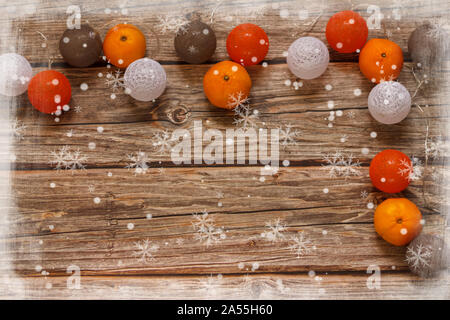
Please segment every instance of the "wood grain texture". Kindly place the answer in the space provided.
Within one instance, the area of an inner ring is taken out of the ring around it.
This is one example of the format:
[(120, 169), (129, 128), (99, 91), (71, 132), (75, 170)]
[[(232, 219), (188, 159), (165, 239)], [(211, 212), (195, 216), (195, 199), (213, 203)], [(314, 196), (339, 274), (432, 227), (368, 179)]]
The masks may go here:
[[(286, 80), (297, 81), (287, 69), (284, 54), (291, 42), (303, 34), (315, 36), (326, 42), (324, 31), (329, 17), (337, 11), (352, 8), (350, 2), (330, 0), (312, 4), (299, 1), (130, 1), (123, 7), (116, 3), (85, 0), (81, 2), (82, 21), (87, 21), (104, 37), (109, 28), (120, 22), (134, 23), (147, 35), (148, 56), (161, 62), (168, 75), (167, 91), (153, 103), (137, 102), (121, 91), (113, 92), (105, 83), (107, 74), (116, 70), (101, 62), (89, 68), (77, 69), (66, 65), (57, 51), (59, 38), (66, 27), (66, 10), (71, 1), (31, 1), (22, 6), (16, 1), (0, 2), (7, 14), (0, 16), (0, 25), (5, 31), (0, 37), (0, 53), (16, 51), (30, 60), (34, 73), (46, 69), (50, 60), (53, 69), (63, 72), (71, 82), (73, 93), (70, 110), (55, 121), (55, 117), (41, 114), (32, 108), (25, 94), (16, 98), (1, 97), (0, 156), (0, 273), (0, 297), (39, 299), (158, 299), (216, 298), (221, 299), (390, 299), (450, 299), (450, 279), (447, 271), (430, 280), (420, 279), (409, 272), (405, 259), (405, 248), (391, 246), (376, 235), (372, 223), (374, 207), (386, 198), (404, 196), (418, 204), (426, 221), (424, 232), (440, 235), (448, 240), (449, 178), (448, 120), (449, 116), (449, 65), (431, 77), (430, 84), (418, 89), (410, 116), (399, 124), (388, 126), (377, 123), (368, 113), (367, 96), (373, 86), (359, 71), (357, 54), (339, 54), (330, 49), (331, 62), (325, 74), (295, 90)], [(280, 149), (280, 160), (290, 160), (274, 176), (261, 176), (262, 166), (249, 164), (217, 165), (195, 164), (173, 165), (169, 152), (156, 152), (154, 135), (166, 130), (186, 129), (192, 132), (194, 121), (202, 121), (203, 128), (233, 129), (233, 113), (210, 106), (203, 93), (202, 77), (214, 62), (227, 59), (225, 40), (232, 27), (246, 21), (259, 24), (267, 31), (271, 44), (266, 67), (255, 66), (248, 68), (252, 81), (251, 106), (259, 111), (258, 127), (276, 128), (288, 125), (299, 132), (294, 142)], [(411, 70), (414, 66), (407, 52), (407, 40), (413, 29), (428, 19), (448, 27), (449, 1), (409, 1), (401, 6), (389, 0), (377, 1), (384, 16), (380, 29), (370, 29), (369, 38), (388, 36), (403, 48), (406, 62), (399, 81), (413, 94), (419, 86)], [(174, 32), (162, 30), (160, 19), (168, 14), (188, 18), (196, 16), (212, 24), (218, 39), (217, 50), (211, 61), (202, 65), (188, 65), (178, 60), (173, 47)], [(387, 148), (398, 149), (426, 164), (422, 177), (398, 195), (383, 194), (372, 187), (368, 174), (369, 162), (376, 153)], [(324, 156), (339, 151), (360, 161), (359, 176), (331, 177)], [(52, 154), (63, 147), (78, 150), (85, 156), (85, 170), (56, 171)], [(204, 212), (212, 219), (218, 238), (209, 245), (198, 239), (194, 215)], [(126, 156), (145, 151), (149, 164), (147, 172), (140, 175), (125, 167), (131, 162)], [(82, 288), (70, 290), (68, 269), (69, 265), (80, 269)], [(443, 140), (443, 152), (436, 158), (426, 157), (425, 144)], [(279, 241), (270, 241), (268, 224), (278, 219), (283, 227)], [(309, 240), (307, 252), (298, 256), (291, 247), (300, 235)], [(370, 268), (380, 268), (381, 286), (373, 288), (367, 283), (373, 276)], [(172, 120), (179, 109), (188, 110), (186, 121), (178, 125)], [(368, 4), (353, 0), (353, 8), (366, 18)], [(15, 136), (10, 127), (16, 120), (27, 127)], [(330, 122), (329, 100), (334, 102), (334, 112), (343, 111)], [(143, 258), (141, 248), (147, 245), (151, 255)], [(289, 17), (281, 18), (279, 10), (287, 10)], [(80, 89), (81, 83), (89, 84), (87, 92)], [(402, 19), (394, 19), (395, 8)]]

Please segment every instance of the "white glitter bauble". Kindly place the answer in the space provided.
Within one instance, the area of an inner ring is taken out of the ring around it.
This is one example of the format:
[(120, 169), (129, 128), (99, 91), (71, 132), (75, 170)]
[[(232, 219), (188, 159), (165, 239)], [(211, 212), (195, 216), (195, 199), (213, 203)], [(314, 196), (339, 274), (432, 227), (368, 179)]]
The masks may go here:
[(166, 74), (164, 68), (157, 62), (148, 58), (143, 58), (135, 61), (128, 66), (124, 75), (124, 85), (130, 95), (135, 99), (141, 101), (150, 101), (156, 99), (164, 92), (166, 85)]
[(18, 54), (14, 53), (8, 53), (0, 55), (0, 94), (8, 96), (16, 96), (20, 95), (26, 91), (30, 80), (32, 76), (32, 69), (30, 63), (22, 56)]
[(369, 111), (374, 118), (378, 121), (385, 124), (394, 124), (399, 122), (406, 118), (411, 108), (411, 98), (410, 94), (406, 88), (398, 82), (392, 81), (385, 81), (375, 86), (371, 91), (368, 98), (368, 105)]
[(288, 50), (287, 63), (289, 68), (293, 74), (302, 79), (306, 79), (307, 80), (317, 78), (325, 72), (329, 63), (329, 53), (325, 44), (320, 40), (314, 37), (301, 37), (292, 43)]

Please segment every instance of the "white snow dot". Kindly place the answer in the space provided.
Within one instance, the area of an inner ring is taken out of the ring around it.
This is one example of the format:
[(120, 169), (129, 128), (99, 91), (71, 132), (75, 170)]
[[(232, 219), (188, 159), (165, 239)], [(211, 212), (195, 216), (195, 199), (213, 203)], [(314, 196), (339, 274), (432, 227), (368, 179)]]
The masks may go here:
[(328, 102), (328, 107), (329, 109), (333, 109), (334, 107), (334, 101), (330, 100)]
[(336, 46), (339, 50), (340, 49), (343, 47), (343, 43), (339, 42), (336, 44)]
[(355, 22), (355, 20), (353, 19), (349, 19), (349, 24), (354, 24)]
[(251, 58), (251, 60), (254, 64), (255, 63), (258, 61), (258, 58), (254, 56)]
[(383, 177), (379, 180), (383, 183), (386, 182), (386, 178), (384, 177)]
[(361, 149), (361, 153), (365, 155), (367, 155), (369, 153), (369, 149), (366, 147), (365, 147)]
[(97, 147), (96, 146), (95, 142), (91, 142), (88, 144), (88, 148), (91, 150), (93, 150)]
[(400, 232), (402, 235), (406, 235), (408, 231), (407, 230), (406, 228), (402, 228), (400, 231)]
[(267, 62), (263, 62), (262, 65), (265, 69), (268, 65), (268, 63)]
[(425, 220), (423, 219), (421, 219), (420, 222), (421, 225), (424, 225), (425, 224)]
[(372, 138), (376, 138), (377, 137), (377, 133), (373, 131), (370, 133), (370, 137)]
[(70, 39), (68, 37), (64, 37), (63, 40), (63, 42), (67, 44), (68, 42), (69, 44)]
[(102, 200), (98, 197), (95, 197), (93, 201), (94, 201), (95, 204), (99, 204), (101, 201)]
[(86, 83), (82, 83), (80, 86), (80, 88), (82, 91), (86, 91), (88, 89), (88, 85)]
[(354, 95), (356, 96), (360, 96), (361, 94), (361, 89), (357, 88), (358, 89), (354, 89)]
[(40, 265), (36, 265), (35, 268), (36, 273), (37, 272), (41, 272), (42, 270), (42, 266)]
[(204, 30), (202, 31), (204, 35), (208, 35), (209, 34), (209, 30), (205, 28), (206, 29), (202, 29)]
[(152, 213), (151, 215), (150, 213), (146, 215), (146, 219), (150, 220), (151, 218), (152, 220)]
[(61, 96), (59, 95), (55, 95), (54, 98), (54, 102), (56, 103), (60, 103), (61, 101)]
[(116, 100), (116, 94), (112, 93), (110, 96), (110, 98), (114, 100), (115, 98)]
[(127, 226), (128, 229), (130, 230), (134, 229), (134, 224), (132, 223), (128, 223)]
[(284, 81), (285, 86), (290, 86), (292, 82), (290, 82), (292, 81), (288, 79)]
[(370, 201), (367, 205), (368, 210), (369, 209), (373, 209), (374, 208), (374, 204), (371, 202)]
[(122, 60), (124, 59), (119, 59), (118, 62), (119, 65), (122, 65), (124, 61)]
[(397, 68), (398, 67), (394, 64), (391, 66), (392, 70), (396, 70)]
[(108, 177), (112, 177), (113, 173), (112, 175), (112, 172), (108, 172), (107, 175)]
[(333, 87), (332, 86), (331, 84), (327, 84), (326, 86), (325, 84), (325, 88), (327, 91), (331, 91)]
[(52, 80), (52, 84), (55, 86), (57, 86), (59, 84), (59, 80), (55, 78), (55, 79)]
[(98, 133), (102, 133), (104, 130), (105, 129), (101, 126), (99, 126), (98, 128), (97, 126), (97, 131)]
[(328, 194), (329, 193), (329, 189), (328, 188), (324, 188), (323, 191), (323, 193)]
[(98, 77), (103, 77), (103, 73), (99, 72), (98, 75)]
[(266, 178), (265, 180), (265, 177), (260, 177), (259, 180), (261, 182), (265, 182)]
[(312, 278), (313, 277), (315, 276), (315, 271), (311, 270), (308, 272), (308, 276)]
[(341, 110), (337, 110), (336, 112), (336, 116), (340, 117), (341, 116), (343, 115), (343, 111)]
[(322, 233), (323, 235), (327, 235), (328, 234), (327, 230), (323, 230)]
[(50, 188), (55, 188), (56, 186), (56, 184), (52, 182), (51, 184), (50, 182)]
[(259, 43), (262, 45), (266, 44), (265, 43), (265, 40), (264, 39), (260, 39)]
[(243, 262), (239, 262), (238, 265), (238, 267), (241, 271), (243, 269), (245, 265), (244, 264)]
[(283, 51), (283, 56), (286, 57), (288, 56), (288, 51)]
[(284, 164), (282, 165), (286, 167), (290, 165), (290, 161), (288, 160), (283, 160), (282, 164)]
[[(233, 72), (237, 72), (238, 71), (238, 67), (237, 66), (233, 66), (232, 69)], [(217, 70), (216, 69), (216, 71), (217, 71)]]
[(371, 81), (373, 83), (377, 82), (376, 81), (376, 78), (372, 78)]
[[(214, 70), (213, 73), (214, 75), (218, 75), (219, 73), (219, 71), (218, 70)], [(237, 67), (235, 66), (232, 67), (237, 69)]]

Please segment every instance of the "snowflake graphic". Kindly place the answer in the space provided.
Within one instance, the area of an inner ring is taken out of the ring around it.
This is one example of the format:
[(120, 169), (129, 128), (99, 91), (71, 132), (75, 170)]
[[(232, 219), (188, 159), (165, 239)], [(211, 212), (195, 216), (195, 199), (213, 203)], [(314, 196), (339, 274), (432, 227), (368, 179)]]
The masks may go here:
[(75, 105), (74, 110), (76, 113), (80, 113), (82, 111), (82, 107), (80, 106), (76, 106)]
[(173, 139), (171, 133), (167, 130), (163, 130), (165, 131), (158, 132), (153, 135), (153, 146), (159, 154), (163, 154), (167, 151), (171, 150), (172, 148), (172, 144), (173, 144), (175, 140)]
[(398, 171), (399, 174), (406, 177), (410, 183), (412, 181), (418, 180), (422, 177), (423, 169), (422, 163), (421, 160), (413, 156), (410, 162), (405, 159), (401, 159), (401, 166)]
[(261, 237), (262, 237), (268, 241), (274, 242), (278, 242), (284, 239), (285, 239), (285, 235), (282, 232), (286, 231), (286, 226), (281, 221), (279, 217), (278, 219), (271, 221), (267, 222), (265, 225), (268, 230), (264, 231), (261, 235)]
[(301, 232), (290, 240), (293, 242), (288, 248), (297, 255), (297, 258), (300, 258), (300, 256), (310, 253), (313, 250), (315, 250), (315, 246), (313, 246), (311, 241), (305, 237)]
[(252, 111), (249, 109), (238, 110), (236, 107), (235, 112), (236, 110), (236, 115), (233, 124), (234, 124), (244, 130), (251, 128), (258, 127), (258, 118), (259, 120), (258, 112), (256, 112), (256, 110)]
[(360, 195), (361, 199), (366, 199), (369, 195), (369, 194), (366, 190), (362, 190), (364, 191), (361, 191)]
[(157, 252), (159, 248), (159, 246), (155, 244), (152, 244), (149, 239), (145, 239), (138, 242), (135, 242), (134, 245), (136, 249), (137, 250), (133, 252), (133, 256), (137, 257), (138, 261), (146, 264), (147, 263), (154, 260), (153, 253)]
[(209, 216), (208, 212), (204, 211), (202, 213), (193, 215), (193, 219), (192, 224), (194, 229), (196, 233), (194, 238), (204, 244), (208, 247), (213, 244), (218, 242), (221, 240), (226, 238), (223, 228), (217, 228), (214, 224), (214, 220)]
[(186, 25), (190, 22), (184, 16), (176, 15), (167, 15), (163, 16), (158, 16), (159, 23), (158, 27), (164, 35), (167, 32), (174, 32), (181, 33), (179, 32), (185, 33), (186, 31)]
[(231, 109), (235, 109), (235, 114), (239, 111), (246, 110), (249, 108), (248, 101), (249, 103), (249, 98), (241, 91), (238, 92), (233, 94), (229, 94), (227, 106)]
[(428, 142), (425, 151), (427, 156), (433, 158), (431, 159), (436, 159), (440, 157), (444, 157), (445, 156), (447, 152), (448, 146), (439, 136), (438, 138), (432, 139)]
[(122, 71), (118, 69), (114, 72), (109, 72), (107, 73), (105, 82), (108, 88), (111, 88), (113, 93), (114, 93), (118, 92), (121, 88), (125, 88), (124, 79), (122, 75)]
[(149, 167), (148, 164), (150, 162), (146, 153), (141, 151), (140, 151), (127, 155), (128, 162), (129, 161), (130, 163), (124, 168), (130, 169), (134, 169), (134, 173), (135, 175), (139, 174), (143, 174), (146, 173)]
[(220, 288), (221, 282), (223, 278), (221, 274), (216, 275), (218, 276), (214, 276), (211, 274), (205, 279), (207, 280), (201, 280), (200, 283), (201, 290), (205, 292), (206, 296), (215, 295), (217, 294), (217, 292)]
[(301, 132), (298, 130), (292, 130), (293, 125), (289, 124), (288, 124), (283, 127), (279, 127), (279, 137), (281, 145), (285, 148), (289, 145), (296, 145), (297, 143), (295, 138), (300, 135)]
[(432, 254), (432, 248), (429, 246), (425, 246), (421, 243), (419, 243), (415, 248), (411, 246), (408, 247), (406, 255), (406, 260), (415, 271), (420, 269), (423, 267), (429, 267), (430, 265)]
[(192, 55), (198, 52), (198, 49), (193, 45), (192, 45), (188, 47), (188, 52)]
[(62, 170), (71, 170), (72, 174), (78, 169), (85, 169), (84, 163), (87, 159), (87, 157), (81, 153), (78, 149), (73, 152), (68, 145), (62, 147), (57, 151), (52, 151), (50, 155), (54, 158), (50, 162), (51, 165), (55, 165), (55, 169), (59, 171)]
[(347, 112), (347, 117), (350, 119), (354, 119), (356, 117), (356, 113), (354, 111), (351, 111)]
[(20, 140), (24, 139), (25, 131), (25, 130), (27, 127), (27, 126), (23, 124), (24, 123), (16, 118), (11, 124), (11, 129), (14, 136), (19, 140)]
[(351, 154), (347, 157), (337, 150), (334, 154), (328, 154), (323, 157), (323, 159), (326, 163), (323, 167), (329, 172), (329, 176), (333, 178), (336, 177), (344, 177), (346, 178), (352, 176), (360, 176), (361, 172), (357, 169), (361, 166), (359, 160), (354, 160)]

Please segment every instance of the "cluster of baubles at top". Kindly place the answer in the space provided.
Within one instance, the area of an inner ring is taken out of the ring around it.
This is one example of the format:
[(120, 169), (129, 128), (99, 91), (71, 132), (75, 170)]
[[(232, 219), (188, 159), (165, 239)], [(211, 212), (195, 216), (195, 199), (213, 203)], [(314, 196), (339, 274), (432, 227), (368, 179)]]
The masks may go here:
[[(406, 117), (411, 107), (411, 98), (409, 92), (399, 83), (394, 81), (399, 75), (403, 66), (403, 54), (400, 47), (392, 41), (384, 39), (372, 39), (367, 42), (368, 30), (365, 20), (355, 11), (343, 11), (335, 14), (330, 18), (326, 26), (325, 35), (330, 47), (340, 53), (359, 53), (359, 64), (361, 72), (372, 82), (377, 84), (369, 94), (368, 103), (370, 113), (377, 121), (387, 124), (398, 123)], [(88, 67), (98, 62), (104, 53), (103, 59), (121, 69), (125, 69), (124, 82), (127, 94), (140, 101), (151, 101), (159, 97), (165, 90), (167, 77), (163, 67), (158, 62), (146, 57), (146, 38), (139, 28), (130, 24), (119, 24), (110, 29), (102, 42), (100, 35), (87, 24), (83, 24), (78, 28), (68, 29), (62, 34), (59, 44), (60, 54), (69, 65), (79, 68)], [(220, 108), (233, 109), (237, 97), (243, 101), (249, 97), (252, 82), (245, 68), (252, 65), (260, 64), (265, 58), (269, 50), (269, 39), (265, 31), (255, 24), (246, 23), (237, 26), (229, 32), (226, 42), (226, 48), (231, 61), (217, 63), (205, 74), (203, 83), (205, 95), (212, 104)], [(9, 96), (17, 96), (28, 90), (29, 101), (40, 112), (58, 114), (67, 109), (71, 96), (71, 88), (68, 80), (62, 73), (51, 70), (42, 71), (33, 77), (31, 66), (25, 58), (15, 53), (0, 55), (0, 62), (3, 72), (0, 78), (0, 93)], [(287, 50), (287, 66), (296, 77), (307, 80), (318, 78), (326, 71), (330, 58), (328, 49), (322, 41), (314, 37), (307, 36), (296, 39)], [(206, 62), (214, 55), (217, 42), (214, 30), (208, 25), (198, 20), (194, 20), (179, 28), (174, 39), (175, 52), (181, 60), (191, 64), (198, 64)], [(408, 44), (411, 57), (417, 66), (430, 70), (436, 70), (441, 66), (448, 52), (448, 38), (446, 32), (437, 25), (427, 23), (417, 28), (411, 35)]]

